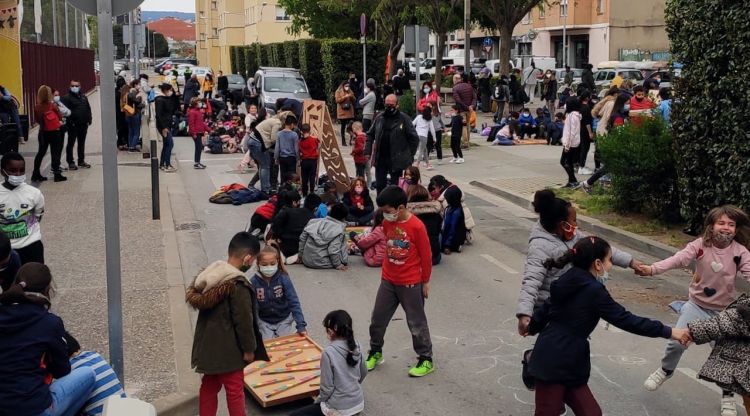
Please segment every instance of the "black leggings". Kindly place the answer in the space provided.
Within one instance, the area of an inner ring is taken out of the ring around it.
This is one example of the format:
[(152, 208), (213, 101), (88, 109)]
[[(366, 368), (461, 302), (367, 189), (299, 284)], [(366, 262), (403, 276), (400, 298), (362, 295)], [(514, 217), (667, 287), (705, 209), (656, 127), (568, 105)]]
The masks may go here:
[(568, 176), (568, 183), (576, 183), (577, 179), (575, 175), (574, 166), (579, 161), (580, 155), (580, 147), (576, 147), (574, 148), (570, 148), (567, 152), (563, 150), (560, 161), (560, 163), (564, 169)]
[(64, 145), (64, 137), (62, 131), (44, 131), (40, 130), (38, 138), (39, 140), (39, 147), (36, 155), (34, 159), (34, 167), (33, 176), (41, 176), (40, 167), (49, 147), (51, 152), (51, 168), (53, 173), (59, 175), (61, 172), (60, 168), (62, 152)]
[[(586, 166), (587, 156), (590, 150), (591, 143), (590, 139), (581, 135), (580, 154), (579, 159), (577, 162), (581, 168)], [(584, 128), (586, 127), (582, 127), (582, 129)]]
[(463, 156), (461, 148), (461, 136), (459, 135), (451, 135), (451, 147), (454, 159), (457, 158), (463, 158)]
[(325, 416), (321, 409), (320, 404), (312, 404), (301, 408), (291, 413), (290, 416)]
[(346, 128), (348, 124), (353, 119), (340, 119), (338, 120), (341, 125), (341, 137), (342, 145), (345, 146), (347, 145), (346, 134)]
[(201, 161), (201, 156), (203, 148), (202, 139), (204, 134), (202, 133), (198, 133), (193, 137), (194, 143), (194, 163), (198, 165)]
[(316, 184), (316, 172), (318, 163), (318, 159), (302, 159), (300, 163), (301, 176), (302, 184), (302, 192), (303, 196), (307, 196), (310, 192), (314, 192)]
[(37, 241), (25, 247), (14, 249), (19, 255), (21, 260), (21, 264), (25, 264), (31, 262), (36, 262), (44, 264), (44, 247), (42, 241)]

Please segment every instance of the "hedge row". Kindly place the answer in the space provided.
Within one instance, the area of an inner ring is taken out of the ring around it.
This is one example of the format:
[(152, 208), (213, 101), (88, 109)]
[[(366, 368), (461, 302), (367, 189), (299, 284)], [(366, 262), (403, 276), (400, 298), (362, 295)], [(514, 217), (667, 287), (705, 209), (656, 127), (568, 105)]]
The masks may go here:
[[(358, 74), (362, 74), (362, 46), (357, 40), (347, 39), (327, 39), (323, 40), (308, 39), (268, 44), (255, 43), (247, 46), (234, 46), (230, 55), (232, 71), (250, 77), (262, 66), (269, 66), (297, 68), (305, 78), (311, 95), (315, 99), (326, 100), (331, 110), (335, 109), (334, 93), (340, 82), (346, 79), (349, 71), (353, 71)], [(374, 78), (378, 84), (382, 84), (387, 51), (386, 45), (381, 42), (370, 42), (367, 46), (367, 60), (368, 78)]]

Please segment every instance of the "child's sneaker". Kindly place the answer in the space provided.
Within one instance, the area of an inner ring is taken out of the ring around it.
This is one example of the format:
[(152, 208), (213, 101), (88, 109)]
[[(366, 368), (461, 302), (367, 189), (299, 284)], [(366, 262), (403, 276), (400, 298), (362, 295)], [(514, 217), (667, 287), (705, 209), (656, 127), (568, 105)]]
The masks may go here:
[(448, 162), (448, 163), (452, 163), (451, 164), (456, 162), (457, 159), (455, 158), (451, 158)]
[(384, 358), (383, 357), (382, 352), (370, 352), (366, 361), (366, 366), (368, 371), (372, 371), (378, 365), (383, 363), (384, 362)]
[(426, 170), (432, 170), (434, 169), (433, 165), (429, 164), (426, 165)]
[(649, 391), (655, 391), (667, 380), (673, 375), (671, 374), (668, 375), (661, 367), (654, 372), (650, 375), (644, 383), (644, 388)]
[(434, 371), (434, 366), (431, 359), (420, 357), (418, 363), (413, 367), (409, 371), (409, 376), (414, 377), (422, 377), (428, 375)]
[(721, 400), (721, 416), (737, 416), (736, 402), (733, 395), (724, 395)]
[(455, 163), (460, 164), (461, 164), (465, 162), (464, 158), (458, 158)]

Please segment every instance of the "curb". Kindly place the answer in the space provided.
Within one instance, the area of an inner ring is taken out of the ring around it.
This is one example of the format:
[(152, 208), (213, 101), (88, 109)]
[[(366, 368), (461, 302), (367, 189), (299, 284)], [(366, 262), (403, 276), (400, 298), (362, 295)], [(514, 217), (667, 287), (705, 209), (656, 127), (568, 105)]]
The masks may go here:
[[(672, 256), (680, 250), (678, 249), (643, 236), (608, 225), (599, 220), (578, 214), (577, 218), (579, 225), (591, 233), (622, 244), (657, 258), (667, 258)], [(525, 196), (477, 181), (471, 181), (470, 185), (477, 187), (494, 194), (524, 209), (529, 209), (531, 205), (532, 200)]]

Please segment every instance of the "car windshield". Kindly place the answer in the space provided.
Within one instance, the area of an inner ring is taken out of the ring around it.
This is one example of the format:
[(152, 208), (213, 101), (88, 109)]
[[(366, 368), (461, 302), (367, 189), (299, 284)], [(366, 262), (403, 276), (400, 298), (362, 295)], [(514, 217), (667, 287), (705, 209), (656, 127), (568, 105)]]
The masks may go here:
[(264, 91), (271, 92), (298, 93), (306, 93), (307, 89), (303, 79), (294, 77), (266, 77), (263, 84), (264, 88)]

